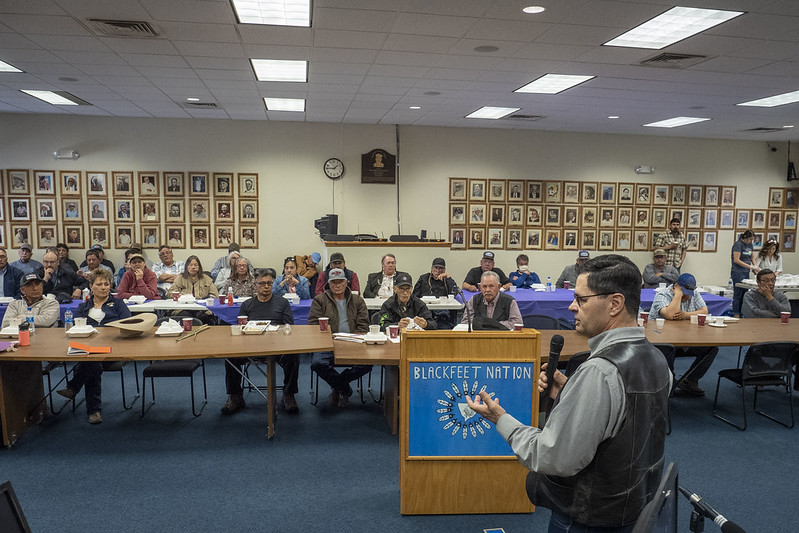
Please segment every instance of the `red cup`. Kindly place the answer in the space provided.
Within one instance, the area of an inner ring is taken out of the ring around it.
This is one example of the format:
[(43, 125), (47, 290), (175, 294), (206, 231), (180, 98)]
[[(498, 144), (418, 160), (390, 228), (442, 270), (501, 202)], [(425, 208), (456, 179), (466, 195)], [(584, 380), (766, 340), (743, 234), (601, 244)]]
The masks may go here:
[(697, 316), (698, 326), (705, 326), (707, 315), (705, 314), (698, 314)]
[(781, 323), (786, 324), (788, 324), (791, 313), (789, 312), (781, 312)]
[(226, 294), (219, 294), (218, 299), (218, 300), (219, 305), (223, 305), (227, 302), (225, 302), (226, 298)]
[(643, 321), (643, 325), (646, 326), (648, 322), (649, 317), (649, 313), (645, 311), (642, 311), (641, 313), (641, 317)]
[(246, 325), (248, 320), (248, 317), (246, 316), (238, 316), (237, 319), (237, 324), (240, 325)]
[(173, 301), (176, 302), (178, 301), (180, 294), (181, 293), (177, 291), (173, 291), (171, 295)]
[(191, 318), (183, 318), (182, 321), (183, 330), (186, 331), (191, 331), (192, 329), (193, 323), (193, 319)]
[(391, 325), (388, 327), (389, 331), (389, 335), (391, 339), (396, 339), (399, 335), (399, 326), (397, 325)]
[(567, 290), (570, 289), (570, 281), (568, 280), (564, 280), (564, 286), (563, 288)]
[(514, 331), (522, 331), (523, 328), (523, 324), (514, 324)]
[(320, 317), (319, 320), (319, 325), (320, 331), (324, 332), (328, 331), (329, 319), (328, 317)]

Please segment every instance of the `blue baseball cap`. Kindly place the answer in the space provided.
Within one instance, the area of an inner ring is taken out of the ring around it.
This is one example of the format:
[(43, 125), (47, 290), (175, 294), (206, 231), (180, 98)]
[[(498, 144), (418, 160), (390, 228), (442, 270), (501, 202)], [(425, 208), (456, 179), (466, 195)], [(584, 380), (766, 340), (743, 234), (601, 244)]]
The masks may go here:
[(679, 277), (676, 284), (682, 288), (682, 292), (686, 295), (692, 297), (696, 288), (696, 280), (694, 276), (688, 273), (682, 273)]
[(317, 264), (321, 261), (321, 257), (320, 253), (316, 252), (315, 252), (311, 254), (312, 260), (312, 261)]

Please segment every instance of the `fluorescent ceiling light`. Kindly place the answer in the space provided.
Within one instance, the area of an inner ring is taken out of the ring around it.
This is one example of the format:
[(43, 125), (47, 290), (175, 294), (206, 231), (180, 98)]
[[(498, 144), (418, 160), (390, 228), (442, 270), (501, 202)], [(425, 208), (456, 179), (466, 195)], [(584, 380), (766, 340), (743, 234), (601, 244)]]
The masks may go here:
[(496, 107), (485, 106), (464, 117), (467, 118), (498, 119), (520, 110), (520, 108)]
[(9, 64), (2, 61), (0, 61), (0, 72), (18, 72), (16, 73), (23, 72), (23, 71)]
[(310, 0), (232, 0), (233, 7), (240, 23), (247, 24), (279, 25), (288, 26), (310, 27), (310, 15), (311, 11)]
[(794, 91), (792, 92), (786, 93), (764, 98), (737, 104), (737, 105), (742, 106), (767, 107), (774, 107), (794, 103), (799, 101), (799, 91)]
[(258, 81), (297, 82), (307, 82), (307, 62), (303, 60), (281, 60), (259, 59), (250, 59), (252, 65)]
[(65, 91), (57, 91), (25, 90), (20, 90), (22, 92), (51, 104), (56, 105), (92, 105), (87, 102)]
[(525, 93), (556, 94), (594, 78), (594, 76), (568, 75), (552, 74), (547, 74), (543, 76), (514, 91), (514, 92)]
[(413, 110), (417, 110), (421, 109), (421, 106), (409, 106), (409, 109)]
[(644, 124), (645, 127), (649, 127), (672, 128), (711, 120), (710, 118), (688, 117), (681, 116), (647, 124)]
[(544, 12), (546, 8), (541, 6), (528, 6), (524, 8), (521, 10), (525, 13), (532, 14), (536, 14)]
[(303, 112), (305, 111), (305, 99), (275, 98), (271, 98), (265, 97), (264, 100), (268, 111), (280, 111)]
[(653, 49), (660, 49), (697, 34), (740, 15), (745, 12), (681, 7), (677, 6), (654, 18), (605, 43), (606, 46), (612, 46)]

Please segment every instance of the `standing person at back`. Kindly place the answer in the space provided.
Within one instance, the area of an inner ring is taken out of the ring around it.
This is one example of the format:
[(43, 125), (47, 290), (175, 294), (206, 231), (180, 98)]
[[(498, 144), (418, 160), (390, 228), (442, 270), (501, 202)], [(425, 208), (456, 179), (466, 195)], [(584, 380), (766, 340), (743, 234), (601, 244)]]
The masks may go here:
[(683, 233), (680, 232), (681, 219), (675, 217), (670, 220), (669, 227), (669, 232), (661, 233), (655, 241), (653, 249), (662, 249), (667, 252), (666, 260), (666, 264), (675, 267), (679, 273), (685, 260), (687, 254), (688, 244)]
[(747, 289), (737, 287), (737, 284), (750, 277), (750, 272), (758, 273), (759, 269), (756, 265), (754, 260), (752, 243), (754, 239), (754, 234), (751, 230), (747, 230), (740, 234), (739, 238), (733, 245), (731, 251), (731, 269), (730, 274), (733, 285), (733, 314), (737, 317), (740, 313), (744, 295)]

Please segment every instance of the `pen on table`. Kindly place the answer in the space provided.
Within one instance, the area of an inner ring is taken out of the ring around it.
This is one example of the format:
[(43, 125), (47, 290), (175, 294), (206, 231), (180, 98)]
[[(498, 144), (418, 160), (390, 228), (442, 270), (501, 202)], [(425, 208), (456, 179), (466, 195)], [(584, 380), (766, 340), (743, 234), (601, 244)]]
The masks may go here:
[(655, 333), (662, 334), (662, 332), (656, 329), (653, 330)]

